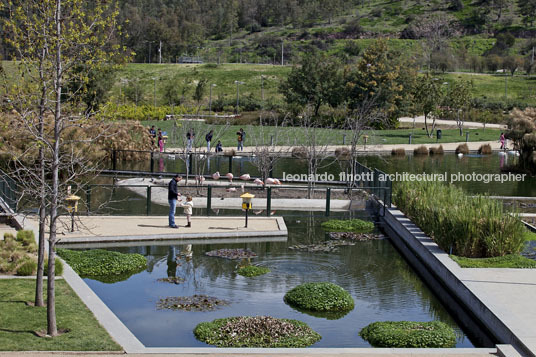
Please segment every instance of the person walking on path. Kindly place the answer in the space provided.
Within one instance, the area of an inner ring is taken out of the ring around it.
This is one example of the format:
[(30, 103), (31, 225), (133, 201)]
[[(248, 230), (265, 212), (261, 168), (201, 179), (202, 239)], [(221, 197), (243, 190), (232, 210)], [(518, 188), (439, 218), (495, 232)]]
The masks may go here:
[(211, 141), (213, 137), (213, 130), (210, 130), (210, 132), (206, 134), (205, 139), (207, 143), (207, 152), (210, 152), (210, 149)]
[(158, 130), (158, 143), (159, 151), (161, 154), (164, 150), (164, 141), (163, 134), (160, 128)]
[(503, 132), (501, 132), (500, 136), (500, 140), (499, 140), (501, 144), (501, 145), (500, 149), (503, 150), (505, 149), (505, 136)]
[(187, 132), (186, 136), (187, 140), (187, 152), (190, 152), (192, 149), (193, 142), (195, 138), (195, 134), (192, 128)]
[(193, 209), (194, 203), (193, 205), (192, 197), (189, 195), (188, 195), (185, 203), (180, 203), (180, 204), (184, 209), (184, 214), (186, 215), (187, 221), (187, 225), (184, 227), (191, 228), (191, 217), (193, 213)]
[(176, 174), (171, 180), (168, 185), (168, 200), (170, 208), (169, 209), (169, 220), (168, 218), (169, 227), (174, 228), (179, 228), (175, 223), (175, 212), (178, 199), (180, 195), (177, 184), (181, 181), (180, 175)]
[(243, 144), (245, 139), (245, 135), (246, 135), (243, 129), (244, 128), (240, 128), (240, 130), (236, 133), (237, 135), (238, 144), (237, 147), (237, 151), (243, 151)]

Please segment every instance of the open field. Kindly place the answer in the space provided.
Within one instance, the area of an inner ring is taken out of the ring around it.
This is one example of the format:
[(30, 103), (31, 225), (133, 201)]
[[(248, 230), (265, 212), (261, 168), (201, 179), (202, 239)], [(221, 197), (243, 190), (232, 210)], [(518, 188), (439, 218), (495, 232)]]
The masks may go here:
[(93, 315), (64, 280), (56, 280), (56, 309), (58, 329), (68, 329), (70, 331), (54, 338), (47, 338), (37, 337), (34, 333), (35, 331), (46, 330), (46, 307), (37, 307), (27, 306), (25, 302), (33, 300), (35, 287), (35, 279), (2, 279), (0, 283), (0, 351), (37, 351), (41, 350), (50, 351), (118, 351), (122, 348), (114, 342), (103, 327), (101, 327)]

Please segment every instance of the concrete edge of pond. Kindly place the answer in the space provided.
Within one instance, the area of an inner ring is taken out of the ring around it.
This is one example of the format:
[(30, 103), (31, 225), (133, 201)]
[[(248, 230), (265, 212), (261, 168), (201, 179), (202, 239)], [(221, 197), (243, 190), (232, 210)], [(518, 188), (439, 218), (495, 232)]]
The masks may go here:
[[(64, 267), (63, 277), (83, 302), (94, 315), (101, 325), (118, 344), (129, 354), (185, 354), (214, 355), (279, 355), (319, 355), (323, 356), (350, 355), (394, 355), (398, 356), (431, 355), (436, 355), (440, 356), (451, 355), (455, 356), (488, 355), (498, 354), (505, 357), (515, 357), (507, 345), (497, 345), (497, 348), (424, 349), (406, 348), (299, 348), (295, 349), (244, 348), (163, 348), (146, 347), (122, 322), (66, 262), (62, 260)], [(34, 226), (27, 222), (24, 228), (37, 231)], [(287, 228), (282, 218), (282, 228)], [(25, 354), (37, 352), (26, 351), (21, 353)], [(43, 351), (38, 353), (46, 354), (51, 352)], [(44, 247), (48, 252), (48, 244)], [(79, 354), (85, 354), (82, 350)], [(36, 240), (39, 235), (35, 234)]]
[[(536, 272), (530, 272), (531, 284), (497, 280), (497, 274), (501, 271), (519, 275), (524, 269), (464, 269), (451, 259), (448, 254), (439, 248), (436, 243), (399, 210), (395, 208), (385, 209), (385, 215), (380, 219), (393, 243), (408, 261), (418, 259), (424, 268), (415, 267), (428, 283), (426, 276), (435, 279), (465, 307), (502, 344), (511, 345), (524, 356), (535, 356), (533, 348), (536, 337), (534, 330), (529, 328), (534, 321), (523, 321), (512, 313), (503, 305), (493, 298), (493, 294), (483, 288), (476, 288), (474, 282), (500, 284), (504, 285), (505, 294), (508, 294), (509, 284), (519, 284), (536, 285)], [(504, 347), (505, 355), (510, 356), (513, 352)], [(527, 302), (530, 308), (530, 296), (526, 296)]]

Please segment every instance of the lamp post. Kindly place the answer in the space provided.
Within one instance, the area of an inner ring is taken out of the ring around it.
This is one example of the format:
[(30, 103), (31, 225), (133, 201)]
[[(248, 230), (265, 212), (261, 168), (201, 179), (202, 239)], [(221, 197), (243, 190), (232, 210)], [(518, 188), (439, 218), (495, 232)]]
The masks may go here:
[(239, 102), (239, 85), (244, 84), (244, 82), (235, 80), (234, 82), (237, 86), (237, 98), (236, 111), (235, 109), (236, 113), (237, 114), (238, 114)]
[(252, 210), (252, 205), (251, 200), (256, 196), (254, 195), (249, 193), (245, 193), (240, 196), (242, 199), (243, 200), (242, 205), (242, 209), (245, 209), (246, 213), (245, 220), (245, 228), (249, 227), (248, 226), (248, 212), (251, 208)]
[[(74, 220), (75, 212), (77, 212), (78, 205), (78, 201), (82, 198), (73, 194), (71, 194), (65, 198), (65, 200), (67, 204), (68, 211), (71, 215), (71, 232), (74, 232)], [(68, 193), (70, 193), (70, 188), (69, 186)]]
[(153, 106), (156, 107), (156, 82), (157, 78), (156, 77), (152, 77), (153, 83)]
[(212, 98), (211, 100), (212, 96), (212, 88), (217, 86), (215, 85), (217, 84), (212, 84), (210, 85), (209, 104), (209, 116), (211, 113), (211, 108)]

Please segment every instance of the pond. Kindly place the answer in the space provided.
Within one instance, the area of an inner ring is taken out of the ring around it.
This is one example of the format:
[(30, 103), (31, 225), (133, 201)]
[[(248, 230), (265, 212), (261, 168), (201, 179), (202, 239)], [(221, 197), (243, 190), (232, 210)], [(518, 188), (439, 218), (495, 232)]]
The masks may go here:
[[(387, 155), (361, 155), (359, 161), (366, 166), (379, 169), (387, 173), (405, 172), (412, 173), (447, 173), (449, 177), (455, 173), (470, 174), (497, 174), (501, 173), (501, 168), (515, 163), (517, 158), (511, 155), (501, 156), (496, 153), (484, 156), (473, 154), (459, 158), (454, 154), (449, 154), (423, 157), (410, 155), (402, 157)], [(473, 194), (486, 194), (506, 196), (536, 196), (536, 177), (527, 177), (521, 182), (493, 182), (487, 183), (475, 181), (455, 183)], [(276, 161), (273, 173), (274, 177), (281, 177), (285, 174), (302, 174), (307, 173), (307, 161), (293, 158), (283, 158)], [(185, 163), (177, 158), (173, 160), (167, 156), (155, 159), (154, 171), (185, 173), (186, 168)], [(258, 176), (258, 171), (251, 157), (232, 157), (232, 172), (236, 177), (246, 172), (253, 176)], [(217, 156), (207, 160), (203, 172), (209, 174), (218, 171), (223, 175), (229, 171), (229, 157)], [(341, 172), (345, 170), (346, 163), (329, 159), (320, 165), (319, 174), (326, 172), (334, 176), (337, 181)], [(150, 161), (146, 160), (142, 162), (118, 162), (117, 169), (150, 171)]]
[[(196, 340), (192, 331), (198, 323), (224, 317), (244, 315), (269, 315), (274, 317), (297, 319), (305, 322), (323, 337), (313, 347), (369, 347), (368, 343), (359, 337), (359, 330), (372, 322), (382, 320), (412, 320), (421, 321), (440, 320), (453, 327), (457, 335), (457, 347), (472, 347), (477, 344), (476, 338), (470, 337), (460, 328), (440, 302), (409, 266), (387, 239), (358, 242), (352, 246), (341, 246), (338, 251), (329, 253), (312, 253), (293, 250), (288, 248), (298, 244), (304, 245), (321, 243), (326, 240), (326, 234), (319, 225), (325, 218), (303, 213), (299, 216), (283, 211), (289, 232), (288, 241), (232, 244), (205, 244), (193, 245), (191, 258), (185, 257), (186, 246), (178, 244), (173, 246), (142, 246), (116, 249), (123, 252), (138, 252), (148, 258), (148, 269), (123, 281), (109, 284), (86, 278), (87, 283), (144, 345), (154, 347), (208, 347)], [(301, 283), (328, 281), (338, 284), (349, 291), (355, 301), (355, 308), (342, 318), (334, 319), (313, 316), (295, 310), (284, 303), (283, 296), (290, 289)], [(159, 299), (169, 297), (190, 296), (195, 294), (202, 294), (227, 300), (230, 304), (213, 311), (194, 312), (156, 309)], [(269, 274), (247, 279), (235, 273), (240, 262), (205, 255), (206, 252), (222, 248), (249, 248), (258, 255), (251, 263), (271, 269)], [(185, 280), (177, 284), (156, 281), (168, 277), (178, 277)], [(349, 217), (348, 213), (338, 217)]]

